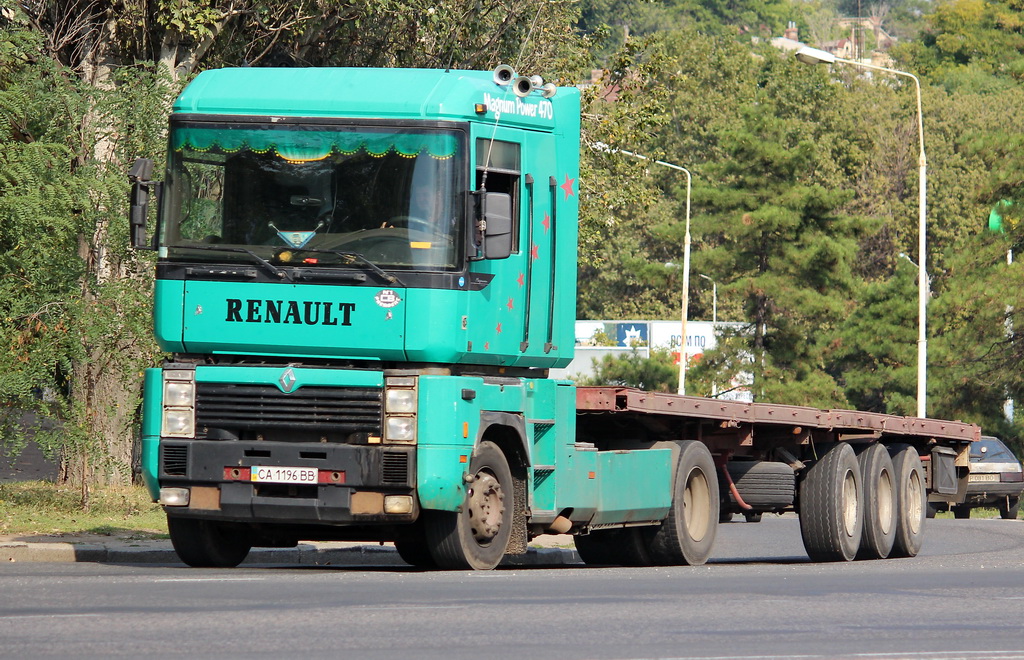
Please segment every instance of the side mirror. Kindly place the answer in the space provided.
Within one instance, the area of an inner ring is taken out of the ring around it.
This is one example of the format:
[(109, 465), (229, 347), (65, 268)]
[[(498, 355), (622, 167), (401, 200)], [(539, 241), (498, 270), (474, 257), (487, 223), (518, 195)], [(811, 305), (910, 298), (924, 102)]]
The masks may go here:
[(130, 225), (130, 241), (133, 248), (140, 249), (153, 249), (146, 242), (146, 228), (150, 190), (157, 184), (151, 180), (154, 164), (152, 159), (144, 158), (137, 158), (129, 171), (128, 177), (132, 184), (130, 199), (129, 221)]
[(513, 233), (512, 202), (511, 195), (506, 193), (488, 192), (483, 195), (481, 213), (484, 226), (483, 237), (483, 255), (485, 259), (505, 259), (511, 255), (513, 242)]

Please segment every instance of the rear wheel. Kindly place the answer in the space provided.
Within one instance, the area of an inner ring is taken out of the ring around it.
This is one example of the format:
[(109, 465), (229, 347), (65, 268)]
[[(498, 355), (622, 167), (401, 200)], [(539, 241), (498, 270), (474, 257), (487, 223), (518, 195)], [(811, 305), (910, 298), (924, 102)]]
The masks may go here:
[(857, 454), (860, 471), (862, 488), (864, 492), (864, 524), (860, 546), (857, 555), (858, 559), (885, 559), (889, 554), (895, 541), (896, 523), (896, 504), (892, 461), (886, 448), (878, 443), (863, 446)]
[(230, 529), (220, 522), (167, 516), (168, 528), (173, 547), (181, 560), (186, 564), (193, 567), (207, 567), (228, 568), (238, 566), (245, 558), (252, 548), (247, 535), (235, 529)]
[(512, 475), (507, 461), (501, 450), (491, 441), (482, 441), (472, 456), (469, 473), (466, 478), (466, 497), (459, 512), (439, 511), (424, 511), (426, 538), (431, 554), (440, 568), (488, 570), (494, 568), (503, 558), (511, 536), (514, 496)]
[(640, 529), (633, 528), (598, 530), (583, 536), (578, 535), (573, 538), (579, 557), (588, 565), (599, 565), (650, 566), (652, 562)]
[(956, 519), (969, 519), (971, 515), (971, 506), (964, 504), (951, 506), (951, 509)]
[(720, 517), (720, 506), (718, 480), (713, 457), (705, 445), (696, 441), (684, 441), (679, 444), (676, 475), (673, 486), (673, 499), (668, 516), (659, 527), (651, 528), (645, 532), (651, 559), (658, 564), (702, 565), (707, 561), (713, 546)]
[(804, 547), (812, 561), (850, 561), (855, 557), (860, 545), (863, 527), (862, 498), (859, 467), (853, 448), (848, 443), (838, 443), (809, 469), (800, 487), (800, 524)]
[(895, 540), (889, 557), (914, 557), (920, 550), (923, 538), (923, 528), (928, 506), (926, 499), (927, 495), (924, 483), (922, 463), (915, 447), (905, 444), (896, 444), (888, 448), (893, 464), (893, 472), (895, 480), (897, 520)]
[(1001, 519), (1015, 519), (1018, 517), (1020, 501), (1020, 497), (1010, 497), (1003, 500), (1003, 501), (999, 506), (999, 511)]

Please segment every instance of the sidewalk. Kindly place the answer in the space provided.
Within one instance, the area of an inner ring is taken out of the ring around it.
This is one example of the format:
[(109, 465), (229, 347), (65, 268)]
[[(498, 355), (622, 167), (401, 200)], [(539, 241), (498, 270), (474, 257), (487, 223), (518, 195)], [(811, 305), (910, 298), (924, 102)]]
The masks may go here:
[[(147, 540), (83, 534), (54, 536), (0, 536), (0, 563), (31, 562), (83, 562), (133, 564), (181, 564), (169, 540)], [(381, 544), (350, 542), (302, 542), (295, 548), (253, 548), (244, 564), (278, 564), (356, 566), (363, 565), (386, 566), (407, 566), (397, 553), (392, 544)], [(567, 535), (545, 535), (533, 540), (526, 555), (508, 557), (502, 562), (502, 566), (518, 566), (537, 565), (556, 566), (582, 563), (573, 546), (572, 537)]]

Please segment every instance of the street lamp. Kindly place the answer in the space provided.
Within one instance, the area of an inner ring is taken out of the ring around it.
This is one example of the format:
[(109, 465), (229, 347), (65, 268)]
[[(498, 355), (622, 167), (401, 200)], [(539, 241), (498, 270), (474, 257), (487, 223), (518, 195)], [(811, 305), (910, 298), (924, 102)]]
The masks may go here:
[(713, 324), (717, 323), (717, 284), (715, 280), (704, 274), (697, 274), (702, 278), (712, 283), (713, 291), (713, 318), (712, 320)]
[(605, 143), (597, 142), (591, 146), (596, 150), (608, 153), (620, 153), (638, 159), (652, 162), (684, 173), (687, 181), (683, 271), (681, 315), (681, 333), (680, 362), (677, 394), (685, 394), (686, 351), (686, 334), (688, 314), (690, 256), (691, 237), (690, 230), (691, 200), (691, 186), (692, 180), (691, 173), (684, 167), (664, 161), (650, 158), (644, 155), (620, 149), (614, 149)]
[(808, 64), (847, 64), (871, 70), (876, 70), (910, 78), (914, 82), (916, 94), (919, 143), (919, 211), (918, 264), (919, 314), (917, 388), (917, 416), (921, 418), (926, 417), (927, 375), (927, 349), (926, 316), (928, 293), (928, 279), (926, 267), (926, 188), (927, 172), (923, 130), (923, 118), (920, 83), (918, 78), (911, 73), (852, 60), (843, 59), (825, 51), (804, 46), (796, 52), (797, 59)]

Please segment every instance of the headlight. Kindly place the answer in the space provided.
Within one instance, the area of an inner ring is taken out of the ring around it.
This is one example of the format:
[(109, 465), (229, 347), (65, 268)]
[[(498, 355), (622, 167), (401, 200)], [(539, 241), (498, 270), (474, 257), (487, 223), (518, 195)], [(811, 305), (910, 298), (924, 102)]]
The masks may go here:
[(413, 376), (395, 376), (386, 378), (385, 404), (384, 409), (384, 443), (393, 443), (414, 444), (416, 440), (416, 417), (418, 402), (417, 378)]
[(192, 409), (165, 409), (163, 417), (163, 426), (162, 435), (172, 437), (194, 437), (194, 415)]
[(416, 391), (407, 389), (399, 390), (392, 389), (387, 391), (386, 412), (390, 414), (411, 414), (416, 412)]
[(195, 437), (195, 370), (179, 369), (164, 369), (163, 375), (162, 427), (161, 435), (165, 437), (190, 438)]
[(164, 383), (164, 391), (163, 402), (165, 407), (192, 407), (194, 404), (194, 383), (188, 382), (168, 381)]
[(415, 440), (415, 417), (388, 417), (386, 421), (386, 432), (385, 436), (388, 442), (411, 442)]

